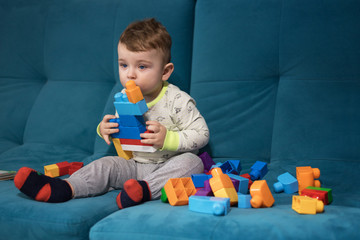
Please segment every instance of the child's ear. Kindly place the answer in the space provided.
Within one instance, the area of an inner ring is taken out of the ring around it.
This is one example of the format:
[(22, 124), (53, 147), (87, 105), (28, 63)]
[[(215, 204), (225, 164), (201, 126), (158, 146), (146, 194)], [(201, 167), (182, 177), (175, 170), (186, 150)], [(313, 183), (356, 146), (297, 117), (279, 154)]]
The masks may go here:
[(172, 73), (174, 70), (174, 65), (173, 63), (169, 63), (165, 65), (164, 68), (162, 79), (163, 81), (167, 81), (170, 77)]

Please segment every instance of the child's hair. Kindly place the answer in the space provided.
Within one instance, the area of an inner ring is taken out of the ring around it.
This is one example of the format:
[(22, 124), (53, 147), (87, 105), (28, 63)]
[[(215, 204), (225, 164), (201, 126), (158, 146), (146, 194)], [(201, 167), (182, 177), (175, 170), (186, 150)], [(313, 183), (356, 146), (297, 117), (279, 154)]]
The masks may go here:
[(171, 59), (171, 48), (172, 42), (171, 37), (165, 27), (161, 23), (157, 21), (153, 18), (147, 19), (141, 21), (137, 21), (130, 24), (124, 31), (120, 37), (119, 43), (124, 44), (128, 50), (136, 52), (146, 51), (154, 49), (163, 51), (164, 59), (165, 63), (169, 63)]

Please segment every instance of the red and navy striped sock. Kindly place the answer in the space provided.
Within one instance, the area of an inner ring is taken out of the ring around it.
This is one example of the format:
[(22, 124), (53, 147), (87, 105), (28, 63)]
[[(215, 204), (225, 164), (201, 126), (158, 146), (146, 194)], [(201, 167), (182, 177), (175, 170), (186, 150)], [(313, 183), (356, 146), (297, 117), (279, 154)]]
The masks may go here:
[(134, 179), (128, 179), (124, 184), (124, 188), (118, 195), (116, 199), (117, 204), (120, 209), (137, 205), (146, 201), (149, 201), (151, 198), (151, 193), (148, 185), (146, 181), (138, 181)]
[(17, 188), (26, 195), (38, 201), (49, 202), (55, 203), (69, 201), (72, 197), (72, 190), (69, 184), (65, 181), (61, 179), (57, 178), (52, 178), (39, 173), (32, 169), (27, 167), (22, 167), (17, 173), (14, 179), (14, 183)]

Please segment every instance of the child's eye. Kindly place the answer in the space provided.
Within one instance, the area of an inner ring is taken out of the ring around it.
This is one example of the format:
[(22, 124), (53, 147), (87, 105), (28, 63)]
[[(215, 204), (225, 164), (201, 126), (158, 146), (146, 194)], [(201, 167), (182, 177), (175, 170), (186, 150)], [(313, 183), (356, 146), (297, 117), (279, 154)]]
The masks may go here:
[(147, 68), (145, 67), (147, 66), (141, 65), (140, 64), (139, 69), (143, 70)]
[(121, 68), (126, 68), (127, 66), (127, 64), (119, 63), (121, 64), (119, 64)]

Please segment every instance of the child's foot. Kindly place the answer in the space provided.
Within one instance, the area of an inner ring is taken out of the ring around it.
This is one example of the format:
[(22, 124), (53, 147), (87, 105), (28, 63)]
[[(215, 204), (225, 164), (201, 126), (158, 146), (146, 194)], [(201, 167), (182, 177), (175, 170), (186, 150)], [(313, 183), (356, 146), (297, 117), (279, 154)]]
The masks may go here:
[(116, 199), (117, 204), (120, 209), (137, 205), (146, 201), (149, 201), (151, 198), (151, 193), (148, 185), (146, 181), (138, 181), (134, 179), (128, 179), (124, 184), (124, 188), (118, 195)]
[(56, 178), (52, 178), (39, 173), (32, 169), (27, 167), (22, 167), (17, 173), (14, 179), (15, 186), (22, 192), (28, 196), (38, 201), (49, 202), (64, 202), (70, 200), (72, 197), (72, 190), (69, 184), (65, 181), (61, 179)]

